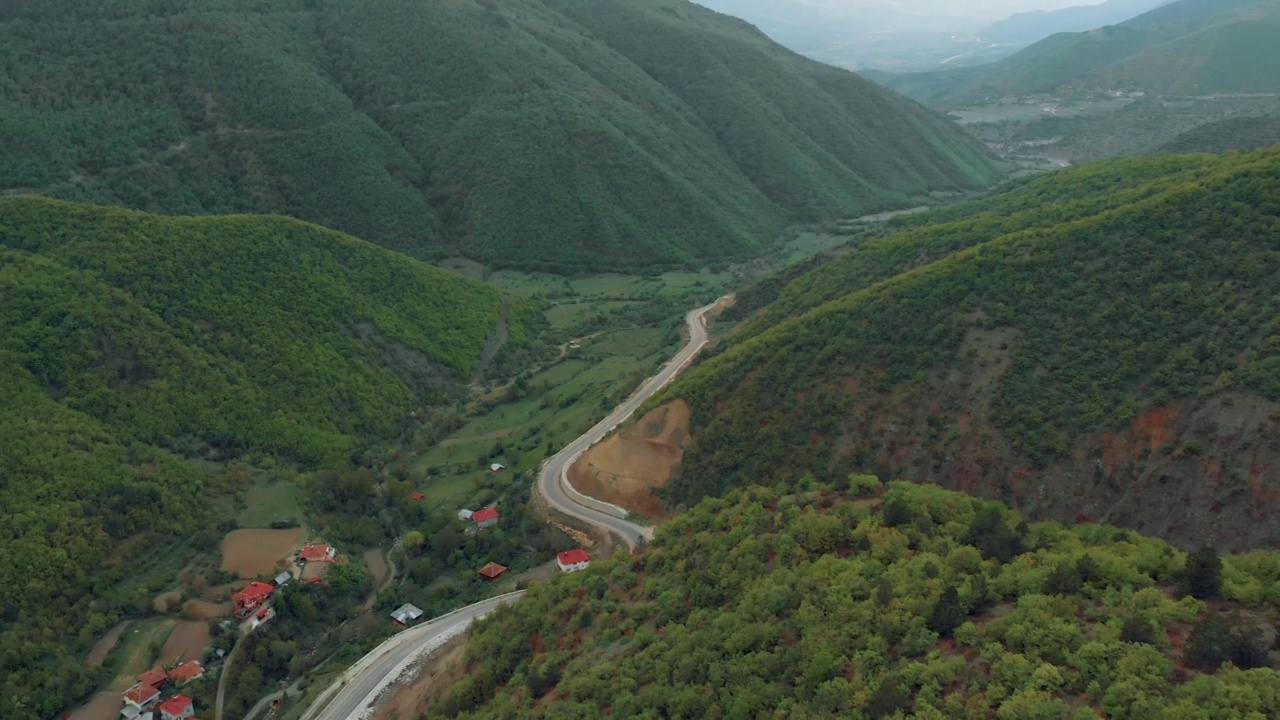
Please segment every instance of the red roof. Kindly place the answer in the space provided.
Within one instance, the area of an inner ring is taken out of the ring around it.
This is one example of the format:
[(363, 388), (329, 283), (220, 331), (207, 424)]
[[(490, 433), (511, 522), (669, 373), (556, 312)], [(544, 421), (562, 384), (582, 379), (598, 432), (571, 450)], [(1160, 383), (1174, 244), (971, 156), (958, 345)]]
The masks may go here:
[(560, 564), (568, 566), (584, 562), (589, 562), (590, 558), (587, 552), (579, 547), (571, 550), (558, 553), (557, 557)]
[(299, 554), (299, 558), (304, 562), (320, 562), (330, 559), (329, 554), (331, 548), (327, 545), (309, 545), (302, 548)]
[(154, 687), (158, 687), (164, 684), (168, 680), (168, 676), (162, 666), (157, 666), (148, 670), (137, 677), (138, 682), (143, 685), (148, 685)]
[(491, 580), (496, 578), (506, 572), (509, 568), (498, 563), (490, 562), (478, 571), (484, 578)]
[(411, 500), (417, 501), (421, 501), (425, 499), (425, 495), (420, 492), (412, 492), (410, 495)]
[(193, 705), (193, 700), (189, 697), (182, 694), (178, 694), (160, 704), (158, 709), (163, 713), (167, 713), (174, 716), (180, 716)]
[(478, 523), (498, 518), (499, 514), (496, 508), (491, 507), (475, 511), (472, 516), (473, 520)]
[(168, 678), (176, 682), (185, 682), (202, 676), (205, 670), (200, 663), (196, 661), (192, 661), (177, 666), (168, 672)]
[(238, 599), (242, 601), (258, 601), (269, 596), (275, 590), (275, 586), (271, 584), (257, 581), (254, 581), (238, 592), (232, 594), (233, 599)]
[(132, 687), (123, 694), (125, 699), (139, 705), (145, 704), (158, 696), (159, 692), (155, 687), (143, 683), (139, 683)]

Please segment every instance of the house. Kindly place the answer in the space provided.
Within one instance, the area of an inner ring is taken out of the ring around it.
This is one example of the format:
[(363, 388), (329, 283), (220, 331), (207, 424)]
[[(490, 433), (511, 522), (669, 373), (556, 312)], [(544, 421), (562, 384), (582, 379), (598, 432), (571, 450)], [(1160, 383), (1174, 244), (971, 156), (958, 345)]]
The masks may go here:
[(149, 686), (158, 689), (162, 687), (167, 683), (169, 679), (168, 675), (162, 666), (157, 665), (136, 677), (138, 684)]
[(572, 572), (586, 569), (589, 565), (590, 559), (588, 553), (580, 548), (562, 552), (557, 554), (557, 564), (559, 569), (563, 572)]
[(336, 553), (335, 549), (327, 545), (308, 545), (303, 547), (299, 554), (299, 561), (303, 563), (320, 562), (333, 562)]
[(256, 581), (251, 583), (241, 590), (231, 595), (234, 605), (234, 614), (241, 618), (245, 617), (265, 603), (275, 589), (275, 585)]
[(180, 685), (203, 676), (205, 670), (199, 661), (191, 661), (180, 664), (172, 669), (168, 673), (168, 678), (176, 684)]
[(413, 501), (421, 501), (425, 500), (425, 494), (416, 491), (410, 493), (410, 499)]
[(494, 580), (506, 572), (510, 568), (494, 562), (490, 562), (479, 570), (479, 574), (487, 580)]
[(397, 624), (405, 625), (422, 617), (424, 613), (421, 609), (411, 604), (406, 603), (389, 614)]
[(491, 472), (498, 472), (504, 470), (506, 467), (499, 463), (492, 463), (489, 468)]
[(274, 583), (277, 588), (285, 586), (292, 578), (292, 574), (288, 571), (284, 571), (275, 577)]
[(140, 710), (154, 701), (159, 697), (159, 692), (154, 686), (138, 683), (133, 686), (123, 693), (123, 699), (127, 706), (131, 706)]
[(499, 516), (498, 509), (491, 507), (475, 511), (472, 515), (472, 519), (476, 524), (477, 527), (482, 529), (490, 527), (496, 524)]
[(473, 512), (468, 509), (460, 509), (457, 514), (458, 521), (467, 521), (473, 519)]
[(182, 694), (178, 694), (159, 705), (160, 716), (161, 720), (185, 720), (193, 717), (194, 713), (193, 700), (189, 697)]

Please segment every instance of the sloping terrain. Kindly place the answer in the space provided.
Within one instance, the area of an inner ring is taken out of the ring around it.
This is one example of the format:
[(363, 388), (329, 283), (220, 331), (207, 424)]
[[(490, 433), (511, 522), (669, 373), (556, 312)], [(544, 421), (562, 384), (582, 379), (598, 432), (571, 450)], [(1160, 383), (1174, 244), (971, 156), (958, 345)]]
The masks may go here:
[(1179, 153), (1245, 151), (1257, 150), (1280, 144), (1280, 111), (1279, 113), (1226, 119), (1194, 128), (1169, 141), (1161, 148), (1162, 152)]
[(1086, 4), (1051, 10), (1039, 10), (1017, 13), (1003, 20), (991, 24), (978, 31), (977, 35), (986, 41), (996, 43), (1033, 43), (1060, 32), (1081, 32), (1100, 27), (1121, 23), (1169, 2), (1169, 0), (1108, 0), (1095, 4)]
[(0, 9), (0, 191), (22, 191), (170, 213), (275, 212), (317, 222), (426, 260), (455, 253), (502, 265), (566, 269), (669, 265), (747, 257), (792, 219), (812, 220), (905, 205), (915, 193), (988, 186), (1000, 176), (986, 150), (951, 123), (862, 79), (787, 52), (747, 25), (681, 0), (638, 3), (546, 0), (337, 3), (297, 0), (142, 3), (43, 1)]
[[(496, 290), (333, 231), (289, 219), (268, 217), (176, 218), (34, 198), (0, 199), (0, 297), (0, 503), (6, 517), (0, 537), (0, 718), (49, 717), (96, 686), (96, 670), (79, 663), (84, 651), (129, 608), (150, 606), (148, 591), (136, 578), (177, 548), (215, 547), (213, 502), (240, 479), (217, 464), (246, 454), (304, 468), (343, 467), (364, 441), (395, 436), (408, 413), (439, 402), (443, 393), (463, 384), (498, 319), (502, 299)], [(534, 313), (514, 301), (508, 319), (511, 346), (529, 343)]]
[(841, 256), (773, 289), (742, 298), (746, 307), (770, 303), (737, 339), (655, 399), (687, 398), (694, 413), (681, 474), (664, 492), (672, 501), (688, 503), (767, 476), (837, 478), (856, 468), (932, 482), (1007, 501), (1036, 517), (1104, 520), (1189, 545), (1208, 543), (1224, 548), (1269, 547), (1277, 542), (1280, 393), (1280, 214), (1280, 148), (1246, 155), (1155, 157), (1082, 166), (1025, 182), (978, 202), (895, 221), (899, 231), (860, 240)]
[[(660, 527), (651, 547), (532, 588), (519, 602), (478, 622), (467, 650), (465, 675), (425, 717), (494, 718), (994, 718), (1273, 717), (1280, 712), (1277, 629), (1280, 624), (1280, 559), (1274, 551), (1220, 559), (1210, 553), (1185, 554), (1160, 541), (1105, 526), (1029, 524), (1002, 506), (938, 489), (893, 482), (881, 497), (854, 500), (821, 490), (790, 496), (756, 487), (703, 503)], [(879, 485), (874, 478), (858, 477), (860, 488)]]
[(1280, 3), (1276, 0), (1180, 0), (1126, 22), (1079, 33), (1054, 35), (991, 65), (955, 70), (908, 74), (876, 74), (875, 80), (933, 107), (953, 109), (1012, 96), (1074, 92), (1103, 92), (1117, 88), (1169, 95), (1200, 95), (1280, 92), (1280, 20)]

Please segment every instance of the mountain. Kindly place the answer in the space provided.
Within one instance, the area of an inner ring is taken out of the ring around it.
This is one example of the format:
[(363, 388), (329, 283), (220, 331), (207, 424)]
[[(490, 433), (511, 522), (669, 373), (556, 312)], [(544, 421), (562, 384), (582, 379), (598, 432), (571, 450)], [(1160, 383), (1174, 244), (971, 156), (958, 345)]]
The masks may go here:
[[(475, 720), (494, 718), (917, 718), (1276, 717), (1280, 710), (1276, 609), (1277, 552), (1219, 558), (1211, 552), (1183, 553), (1160, 541), (1102, 525), (1029, 524), (1006, 507), (938, 489), (894, 482), (877, 495), (853, 498), (824, 489), (788, 495), (757, 486), (702, 503), (659, 528), (652, 546), (530, 588), (524, 598), (474, 624), (465, 657), (451, 675), (459, 679), (424, 717)], [(854, 477), (863, 489), (880, 485), (874, 477)]]
[(533, 307), (503, 299), (494, 288), (432, 267), (351, 237), (291, 219), (268, 217), (178, 218), (36, 198), (0, 198), (0, 413), (0, 503), (6, 517), (0, 548), (0, 657), (5, 668), (0, 718), (48, 717), (97, 686), (96, 670), (80, 662), (89, 645), (122, 615), (151, 608), (145, 573), (174, 547), (216, 548), (220, 515), (213, 510), (239, 479), (222, 464), (240, 457), (311, 469), (347, 466), (354, 450), (398, 435), (409, 413), (441, 403), (467, 381), (492, 333), (505, 321), (510, 353), (528, 344), (537, 325)]
[(1129, 21), (1081, 33), (1054, 35), (993, 64), (949, 71), (876, 75), (876, 81), (936, 108), (954, 109), (1013, 96), (1052, 93), (1100, 93), (1119, 88), (1169, 95), (1200, 95), (1280, 92), (1280, 44), (1273, 42), (1280, 33), (1280, 0), (1232, 0), (1178, 0)]
[(1171, 140), (1161, 148), (1161, 152), (1208, 152), (1247, 151), (1260, 149), (1280, 144), (1280, 113), (1231, 118), (1196, 127)]
[(1270, 547), (1279, 542), (1280, 384), (1280, 147), (1251, 154), (1147, 157), (1079, 166), (1011, 185), (981, 201), (895, 220), (890, 230), (853, 239), (842, 254), (741, 298), (744, 329), (652, 402), (685, 398), (691, 407), (690, 444), (665, 497), (678, 506), (768, 477), (798, 483), (807, 473), (826, 481), (860, 470), (930, 482), (1002, 500), (1038, 518), (1089, 519), (1126, 526), (1188, 546), (1208, 543), (1223, 549)]
[(0, 62), (6, 69), (0, 98), (0, 188), (168, 214), (282, 213), (341, 230), (424, 260), (456, 253), (499, 265), (568, 270), (685, 264), (748, 257), (791, 220), (814, 220), (909, 204), (911, 196), (936, 190), (986, 187), (1001, 175), (985, 148), (949, 122), (848, 72), (817, 64), (785, 50), (746, 24), (681, 0), (647, 2), (548, 0), (341, 3), (330, 0), (172, 0), (160, 3), (44, 1), (0, 4)]
[(1081, 32), (1109, 25), (1119, 24), (1169, 2), (1171, 0), (1108, 0), (1098, 4), (1074, 6), (1055, 10), (1039, 10), (1014, 14), (1008, 18), (989, 25), (976, 33), (984, 40), (992, 43), (1030, 44), (1060, 32)]

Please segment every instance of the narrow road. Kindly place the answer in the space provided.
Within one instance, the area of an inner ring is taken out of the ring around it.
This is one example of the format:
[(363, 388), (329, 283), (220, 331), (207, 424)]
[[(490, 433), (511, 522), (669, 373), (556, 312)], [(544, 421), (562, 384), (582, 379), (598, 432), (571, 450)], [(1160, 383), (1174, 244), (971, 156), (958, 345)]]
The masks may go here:
[(300, 720), (344, 720), (359, 717), (371, 706), (385, 687), (417, 658), (467, 629), (472, 622), (484, 616), (503, 604), (513, 602), (523, 595), (525, 591), (517, 591), (470, 605), (401, 632), (377, 647), (340, 676), (315, 702), (302, 716)]
[(643, 404), (679, 374), (705, 346), (708, 340), (705, 315), (721, 302), (723, 298), (714, 303), (691, 311), (685, 316), (690, 335), (689, 343), (665, 365), (660, 372), (651, 378), (630, 397), (611, 412), (608, 416), (543, 464), (537, 485), (539, 491), (553, 508), (604, 531), (618, 534), (630, 549), (634, 549), (640, 542), (652, 539), (653, 528), (629, 522), (627, 510), (586, 496), (572, 488), (567, 477), (568, 468), (589, 448), (627, 419)]

